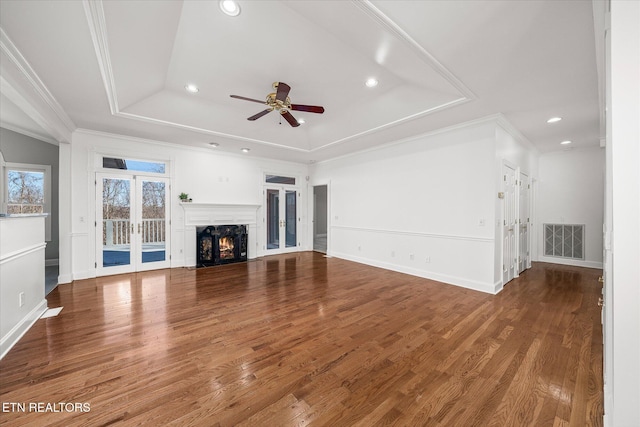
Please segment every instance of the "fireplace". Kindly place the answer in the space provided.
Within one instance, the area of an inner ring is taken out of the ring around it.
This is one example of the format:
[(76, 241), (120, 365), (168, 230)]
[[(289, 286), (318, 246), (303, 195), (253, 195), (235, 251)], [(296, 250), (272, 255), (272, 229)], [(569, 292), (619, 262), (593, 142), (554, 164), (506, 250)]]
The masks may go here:
[(196, 227), (196, 245), (197, 267), (202, 267), (240, 262), (247, 260), (247, 225), (210, 225)]

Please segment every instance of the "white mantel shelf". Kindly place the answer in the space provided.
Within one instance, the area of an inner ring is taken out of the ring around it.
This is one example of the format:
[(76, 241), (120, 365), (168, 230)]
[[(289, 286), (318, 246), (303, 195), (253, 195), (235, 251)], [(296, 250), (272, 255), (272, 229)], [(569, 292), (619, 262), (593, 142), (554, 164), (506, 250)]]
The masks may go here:
[(195, 266), (196, 262), (196, 227), (200, 226), (219, 225), (246, 225), (249, 241), (248, 248), (248, 259), (252, 259), (256, 257), (257, 251), (257, 212), (261, 205), (255, 204), (233, 204), (180, 202), (185, 212), (184, 222), (185, 228), (185, 266)]
[(262, 206), (255, 204), (228, 204), (183, 202), (181, 205), (185, 211), (185, 226), (222, 225), (248, 225), (257, 223), (257, 210)]

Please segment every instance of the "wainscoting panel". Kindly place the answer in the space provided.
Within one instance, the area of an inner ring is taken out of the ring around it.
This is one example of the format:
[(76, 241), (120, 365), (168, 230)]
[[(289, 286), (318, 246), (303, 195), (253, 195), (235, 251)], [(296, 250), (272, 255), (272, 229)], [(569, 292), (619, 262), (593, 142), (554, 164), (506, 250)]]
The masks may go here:
[(330, 255), (349, 260), (435, 280), (463, 287), (493, 294), (499, 292), (501, 285), (493, 282), (494, 239), (471, 236), (448, 235), (365, 228), (346, 226), (334, 226), (330, 229), (332, 242)]

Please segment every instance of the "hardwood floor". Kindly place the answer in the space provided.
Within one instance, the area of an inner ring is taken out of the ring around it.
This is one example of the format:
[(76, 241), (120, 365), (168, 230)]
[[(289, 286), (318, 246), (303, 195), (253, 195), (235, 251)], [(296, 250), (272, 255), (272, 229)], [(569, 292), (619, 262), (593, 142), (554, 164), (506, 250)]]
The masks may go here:
[(603, 413), (602, 372), (602, 340), (600, 320), (598, 270), (538, 263), (495, 296), (307, 252), (199, 270), (173, 269), (85, 280), (59, 286), (47, 297), (50, 307), (65, 306), (58, 317), (39, 320), (0, 363), (0, 423), (4, 426), (194, 425), (209, 426), (372, 426), (383, 425), (410, 426), (601, 426)]

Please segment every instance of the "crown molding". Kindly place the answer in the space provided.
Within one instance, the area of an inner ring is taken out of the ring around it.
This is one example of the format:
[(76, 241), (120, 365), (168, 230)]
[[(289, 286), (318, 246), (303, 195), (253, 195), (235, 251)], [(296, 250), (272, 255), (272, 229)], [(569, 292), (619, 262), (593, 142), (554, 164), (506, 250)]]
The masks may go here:
[[(9, 77), (10, 70), (3, 66), (4, 75), (1, 79), (2, 85), (0, 89), (10, 100), (23, 109), (28, 105), (31, 110), (29, 114), (34, 120), (57, 140), (61, 142), (70, 142), (71, 134), (77, 127), (59, 103), (51, 93), (25, 58), (5, 32), (0, 26), (0, 51), (18, 75), (15, 81), (26, 81), (29, 85), (19, 90), (4, 77)], [(27, 93), (32, 95), (29, 101), (26, 97)]]
[(340, 160), (363, 154), (377, 151), (403, 144), (412, 142), (442, 134), (476, 126), (480, 126), (491, 123), (497, 123), (502, 114), (498, 113), (463, 122), (422, 133), (403, 138), (383, 144), (377, 145), (373, 147), (366, 149), (353, 152), (343, 155), (320, 161), (313, 162), (317, 164), (329, 163)]
[(83, 0), (83, 5), (97, 60), (99, 69), (102, 77), (110, 109), (112, 115), (119, 113), (115, 80), (111, 61), (109, 53), (108, 38), (106, 30), (106, 22), (102, 0)]
[(534, 146), (528, 138), (527, 138), (509, 122), (506, 118), (502, 113), (495, 114), (496, 122), (501, 128), (512, 136), (521, 144), (534, 152), (539, 154), (539, 150)]
[(469, 98), (460, 98), (431, 108), (402, 118), (359, 133), (342, 138), (309, 150), (307, 152), (315, 152), (332, 146), (341, 143), (363, 136), (378, 132), (382, 130), (396, 126), (409, 121), (423, 117), (427, 115), (431, 114), (471, 101)]
[(35, 139), (44, 142), (54, 145), (58, 146), (59, 142), (54, 139), (50, 137), (45, 136), (36, 133), (31, 130), (20, 127), (10, 123), (5, 122), (4, 120), (0, 120), (0, 127)]
[(467, 100), (471, 100), (476, 99), (475, 94), (458, 78), (443, 65), (431, 54), (396, 23), (368, 0), (361, 1), (359, 0), (352, 0), (352, 3), (376, 21), (380, 25), (392, 33), (409, 47), (425, 62), (460, 92), (462, 93)]
[(198, 127), (164, 120), (136, 114), (123, 112), (119, 112), (113, 116), (130, 119), (163, 125), (214, 136), (222, 138), (226, 138), (239, 141), (264, 145), (270, 147), (305, 153), (310, 151), (307, 149), (288, 146), (263, 140), (244, 137), (237, 135), (228, 134)]

